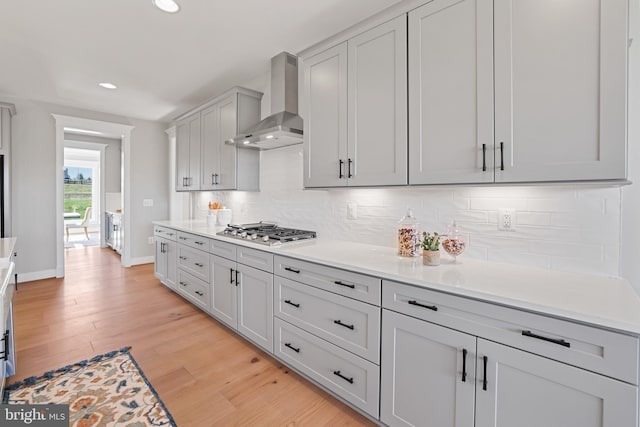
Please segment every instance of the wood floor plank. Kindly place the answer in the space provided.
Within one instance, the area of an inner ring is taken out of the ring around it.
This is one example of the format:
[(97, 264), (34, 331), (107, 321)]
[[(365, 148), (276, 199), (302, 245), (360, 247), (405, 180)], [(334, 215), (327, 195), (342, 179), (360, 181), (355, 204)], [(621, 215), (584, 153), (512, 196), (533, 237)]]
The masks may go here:
[(36, 375), (125, 346), (132, 346), (131, 353), (174, 417), (180, 427), (242, 425), (263, 426), (361, 426), (375, 424), (289, 369), (165, 287), (154, 277), (152, 264), (122, 269), (119, 256), (109, 249), (87, 247), (65, 250), (65, 278), (42, 280), (20, 284), (14, 298), (17, 373), (8, 383)]

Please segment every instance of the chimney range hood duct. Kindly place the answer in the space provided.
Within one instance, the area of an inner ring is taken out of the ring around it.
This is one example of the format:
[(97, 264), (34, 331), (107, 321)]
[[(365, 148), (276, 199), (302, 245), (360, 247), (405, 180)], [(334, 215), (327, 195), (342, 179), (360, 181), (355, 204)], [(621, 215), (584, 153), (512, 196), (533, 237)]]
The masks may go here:
[(243, 148), (265, 150), (302, 143), (303, 127), (303, 120), (298, 114), (298, 80), (297, 57), (286, 52), (282, 52), (271, 59), (271, 111), (276, 113), (269, 116), (244, 131), (235, 137), (224, 142), (227, 144), (236, 145)]

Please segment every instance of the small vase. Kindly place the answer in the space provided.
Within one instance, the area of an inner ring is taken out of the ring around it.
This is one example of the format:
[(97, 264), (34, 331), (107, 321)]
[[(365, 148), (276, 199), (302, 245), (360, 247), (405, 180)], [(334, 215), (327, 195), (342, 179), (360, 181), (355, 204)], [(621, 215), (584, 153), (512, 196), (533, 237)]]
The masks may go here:
[(434, 266), (440, 265), (440, 251), (438, 250), (434, 251), (424, 250), (423, 248), (423, 265), (427, 265)]

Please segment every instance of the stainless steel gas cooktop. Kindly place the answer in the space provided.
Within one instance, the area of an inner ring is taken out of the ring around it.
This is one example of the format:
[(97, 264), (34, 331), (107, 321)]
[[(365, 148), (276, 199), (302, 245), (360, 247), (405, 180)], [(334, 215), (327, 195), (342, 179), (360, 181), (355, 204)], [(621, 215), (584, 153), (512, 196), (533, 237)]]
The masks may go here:
[(316, 238), (316, 232), (304, 230), (280, 227), (274, 223), (261, 222), (257, 223), (236, 225), (230, 224), (222, 231), (216, 234), (225, 236), (254, 242), (265, 245), (277, 245), (302, 240)]

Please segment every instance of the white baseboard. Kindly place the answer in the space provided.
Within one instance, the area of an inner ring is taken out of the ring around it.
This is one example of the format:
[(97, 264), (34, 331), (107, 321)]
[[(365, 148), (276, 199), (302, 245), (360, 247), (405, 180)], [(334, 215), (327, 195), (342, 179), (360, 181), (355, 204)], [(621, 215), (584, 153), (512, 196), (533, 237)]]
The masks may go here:
[(154, 263), (155, 259), (155, 257), (153, 256), (149, 256), (147, 257), (131, 258), (130, 260), (131, 266), (136, 265), (152, 263)]
[(28, 282), (33, 281), (51, 278), (56, 278), (56, 269), (49, 269), (51, 270), (36, 271), (38, 272), (20, 273), (18, 275), (18, 283)]

